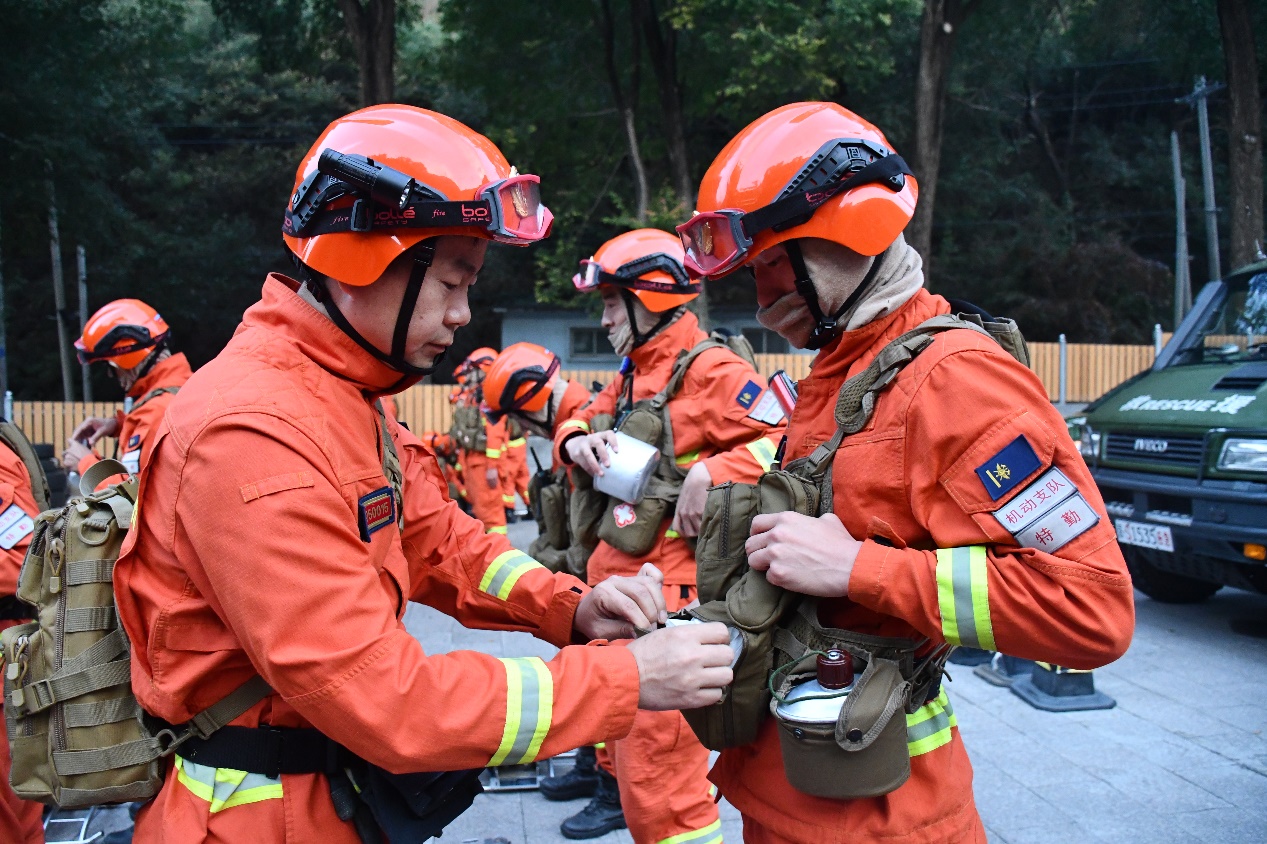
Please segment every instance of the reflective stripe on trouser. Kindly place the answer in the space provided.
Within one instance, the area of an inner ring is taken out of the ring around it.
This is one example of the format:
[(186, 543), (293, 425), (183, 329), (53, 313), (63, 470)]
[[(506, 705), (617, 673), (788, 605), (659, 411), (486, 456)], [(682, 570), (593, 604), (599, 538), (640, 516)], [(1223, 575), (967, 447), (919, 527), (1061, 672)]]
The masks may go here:
[(194, 795), (210, 804), (210, 812), (215, 813), (234, 807), (283, 797), (283, 787), (280, 779), (227, 768), (217, 768), (190, 762), (177, 755), (174, 765), (178, 781)]
[(763, 472), (768, 472), (775, 459), (776, 447), (768, 438), (763, 437), (745, 445), (746, 449), (751, 453), (754, 459)]
[(504, 764), (525, 764), (535, 761), (552, 723), (553, 691), (553, 677), (541, 658), (501, 658), (507, 677), (507, 697), (506, 720), (501, 743), (488, 764), (489, 768)]
[(915, 713), (907, 714), (907, 738), (910, 757), (918, 756), (950, 743), (952, 739), (952, 727), (957, 726), (957, 720), (945, 690), (943, 688), (937, 697), (918, 709)]
[(520, 551), (512, 549), (495, 557), (483, 574), (479, 589), (502, 600), (507, 600), (515, 584), (527, 572), (535, 568), (545, 568), (538, 561)]
[(938, 550), (936, 573), (943, 634), (948, 643), (992, 651), (996, 649), (988, 599), (988, 564), (986, 550), (982, 545)]
[(661, 840), (658, 844), (720, 844), (722, 840), (721, 824), (720, 819), (700, 829), (672, 836)]

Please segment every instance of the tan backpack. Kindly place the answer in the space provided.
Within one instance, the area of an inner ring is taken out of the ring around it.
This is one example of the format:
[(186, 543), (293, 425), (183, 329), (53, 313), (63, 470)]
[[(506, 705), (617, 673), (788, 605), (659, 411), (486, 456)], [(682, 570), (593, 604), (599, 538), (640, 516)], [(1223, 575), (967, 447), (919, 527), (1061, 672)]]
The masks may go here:
[(36, 503), (41, 511), (48, 509), (51, 505), (51, 491), (40, 460), (32, 445), (19, 427), (7, 420), (0, 418), (0, 440), (21, 459), (29, 474), (32, 492)]

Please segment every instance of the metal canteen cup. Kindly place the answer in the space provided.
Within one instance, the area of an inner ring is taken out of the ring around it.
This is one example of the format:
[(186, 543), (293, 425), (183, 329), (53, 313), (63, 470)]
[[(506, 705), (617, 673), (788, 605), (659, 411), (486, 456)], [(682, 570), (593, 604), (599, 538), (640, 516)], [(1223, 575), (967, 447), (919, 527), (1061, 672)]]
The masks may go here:
[(608, 448), (611, 465), (604, 468), (603, 475), (594, 477), (592, 486), (599, 491), (633, 505), (640, 503), (660, 458), (660, 453), (657, 448), (618, 431), (615, 435), (618, 443), (618, 452)]

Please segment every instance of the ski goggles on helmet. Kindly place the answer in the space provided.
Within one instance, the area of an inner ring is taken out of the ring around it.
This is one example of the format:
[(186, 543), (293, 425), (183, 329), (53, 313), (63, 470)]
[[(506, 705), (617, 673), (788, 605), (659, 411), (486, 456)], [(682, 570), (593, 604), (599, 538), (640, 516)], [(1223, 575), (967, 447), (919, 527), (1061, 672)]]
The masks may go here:
[[(612, 285), (625, 288), (665, 293), (699, 293), (700, 284), (691, 280), (681, 262), (666, 253), (654, 253), (623, 264), (613, 273), (609, 273), (596, 261), (591, 258), (580, 261), (581, 271), (572, 278), (576, 289), (583, 292), (590, 292), (602, 285)], [(639, 277), (653, 271), (663, 272), (673, 278), (673, 283), (647, 279)]]
[[(79, 362), (85, 364), (102, 361), (159, 346), (167, 339), (169, 332), (165, 332), (153, 337), (148, 330), (140, 326), (129, 324), (122, 324), (114, 327), (95, 344), (94, 350), (88, 350), (81, 340), (76, 340), (74, 344)], [(127, 342), (122, 347), (117, 344)]]
[(711, 277), (728, 272), (746, 262), (756, 234), (766, 230), (782, 231), (808, 221), (815, 211), (830, 199), (852, 189), (872, 184), (881, 184), (897, 193), (905, 187), (905, 176), (914, 175), (901, 157), (869, 139), (843, 138), (830, 141), (818, 150), (772, 203), (752, 211), (725, 209), (695, 214), (689, 221), (676, 228), (686, 251), (685, 266), (692, 277)]
[[(320, 155), (317, 168), (298, 188), (283, 219), (283, 233), (296, 237), (310, 237), (328, 233), (427, 228), (472, 227), (484, 229), (493, 241), (524, 246), (547, 237), (554, 217), (541, 201), (539, 176), (515, 173), (483, 187), (475, 200), (450, 201), (442, 192), (395, 169), (378, 164), (368, 157), (326, 149)], [(330, 203), (345, 197), (356, 198), (350, 207), (328, 208)]]
[[(538, 365), (529, 366), (517, 370), (511, 374), (498, 399), (498, 409), (494, 409), (486, 403), (481, 408), (491, 423), (496, 424), (508, 413), (521, 410), (546, 388), (555, 374), (560, 370), (560, 360), (555, 356), (548, 367), (544, 369)], [(519, 390), (528, 384), (530, 388), (519, 395)]]

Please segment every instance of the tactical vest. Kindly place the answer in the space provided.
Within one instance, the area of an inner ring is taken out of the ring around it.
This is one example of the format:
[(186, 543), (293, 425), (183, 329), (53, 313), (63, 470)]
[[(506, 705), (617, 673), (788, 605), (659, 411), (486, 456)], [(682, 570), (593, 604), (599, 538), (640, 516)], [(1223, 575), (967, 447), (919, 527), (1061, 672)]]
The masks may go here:
[(816, 654), (835, 647), (851, 653), (857, 666), (865, 666), (835, 724), (818, 732), (802, 724), (779, 723), (789, 783), (808, 794), (840, 799), (875, 796), (893, 791), (909, 777), (910, 767), (903, 712), (913, 712), (938, 695), (944, 664), (953, 648), (943, 644), (917, 657), (928, 641), (872, 636), (820, 625), (816, 600), (769, 585), (764, 573), (749, 569), (744, 548), (755, 515), (792, 511), (814, 517), (833, 511), (832, 463), (843, 438), (863, 429), (874, 413), (875, 402), (896, 376), (944, 330), (974, 330), (993, 338), (1021, 363), (1029, 362), (1026, 344), (1013, 320), (985, 321), (972, 315), (941, 315), (926, 321), (888, 344), (865, 370), (846, 381), (839, 392), (834, 414), (838, 430), (809, 455), (763, 475), (756, 484), (723, 483), (710, 489), (696, 549), (700, 606), (682, 615), (725, 623), (740, 632), (743, 646), (731, 682), (718, 705), (682, 712), (704, 746), (717, 750), (753, 742), (764, 719), (791, 688), (814, 674)]
[(450, 435), (461, 448), (469, 451), (483, 453), (487, 446), (487, 439), (484, 422), (478, 406), (458, 405), (454, 410), (453, 420)]
[(166, 386), (157, 388), (147, 393), (132, 405), (131, 412), (134, 412), (156, 397), (166, 394), (175, 394), (179, 392), (180, 387), (176, 386)]
[(36, 504), (40, 511), (47, 510), (51, 505), (51, 491), (40, 460), (31, 444), (21, 429), (10, 421), (0, 418), (0, 441), (19, 457), (27, 470), (30, 478), (31, 490)]

